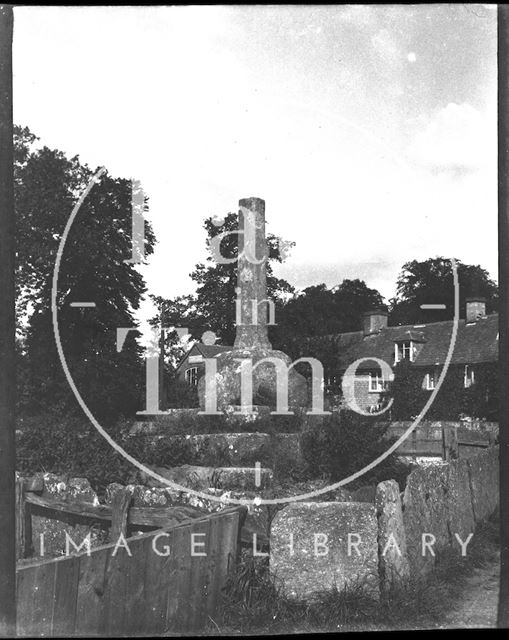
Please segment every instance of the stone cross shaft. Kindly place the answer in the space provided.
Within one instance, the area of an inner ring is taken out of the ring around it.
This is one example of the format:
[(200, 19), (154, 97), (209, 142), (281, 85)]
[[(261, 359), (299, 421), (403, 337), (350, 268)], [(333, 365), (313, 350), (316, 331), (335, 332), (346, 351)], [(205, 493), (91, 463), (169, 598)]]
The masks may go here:
[(233, 349), (271, 349), (272, 347), (268, 339), (267, 325), (268, 307), (266, 280), (266, 264), (268, 257), (268, 248), (265, 235), (265, 200), (254, 197), (239, 200), (239, 205), (238, 286), (237, 291), (236, 326), (236, 337)]

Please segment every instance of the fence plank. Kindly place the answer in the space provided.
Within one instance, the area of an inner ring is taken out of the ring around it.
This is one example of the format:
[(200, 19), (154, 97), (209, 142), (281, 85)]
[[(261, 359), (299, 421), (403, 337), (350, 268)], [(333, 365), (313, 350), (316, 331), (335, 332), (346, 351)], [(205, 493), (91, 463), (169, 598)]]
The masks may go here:
[(145, 588), (146, 581), (152, 579), (151, 575), (146, 576), (147, 561), (148, 555), (153, 553), (151, 545), (152, 537), (142, 537), (129, 540), (132, 556), (129, 560), (127, 577), (126, 596), (124, 606), (125, 628), (130, 635), (134, 635), (148, 632), (145, 627), (145, 616), (147, 608), (151, 606), (151, 602), (147, 600)]
[(154, 544), (159, 553), (165, 554), (167, 546), (170, 551), (169, 555), (158, 555), (151, 546), (147, 551), (144, 589), (146, 606), (145, 611), (145, 632), (161, 635), (167, 628), (167, 605), (169, 596), (175, 592), (175, 585), (178, 580), (177, 571), (178, 561), (176, 557), (174, 540), (176, 529), (166, 532), (158, 532), (151, 540), (158, 536)]
[(187, 620), (185, 623), (185, 630), (190, 631), (200, 629), (205, 625), (207, 617), (207, 611), (206, 602), (208, 597), (210, 585), (210, 576), (208, 572), (208, 566), (210, 551), (210, 519), (203, 521), (198, 521), (192, 524), (190, 532), (190, 536), (194, 536), (195, 543), (194, 553), (203, 555), (191, 555), (191, 563), (189, 579), (190, 583), (190, 596), (187, 609)]
[(127, 591), (127, 574), (129, 564), (132, 558), (129, 556), (125, 548), (119, 547), (115, 555), (113, 555), (113, 550), (110, 551), (106, 565), (105, 576), (105, 591), (104, 595), (105, 607), (105, 613), (104, 626), (101, 630), (106, 636), (116, 636), (121, 635), (124, 631), (124, 607)]
[[(74, 524), (88, 524), (100, 522), (107, 526), (112, 522), (112, 508), (108, 505), (96, 505), (79, 501), (71, 503), (56, 499), (40, 496), (33, 493), (25, 493), (25, 499), (41, 516), (61, 520)], [(131, 507), (128, 512), (127, 522), (129, 526), (160, 528), (175, 526), (187, 520), (205, 516), (203, 512), (196, 508), (187, 506), (177, 506), (173, 507)]]
[(35, 565), (24, 567), (21, 571), (17, 592), (18, 623), (17, 629), (18, 635), (50, 636), (54, 594), (56, 563), (50, 561)]
[(76, 612), (78, 592), (79, 568), (79, 558), (75, 556), (70, 556), (55, 564), (56, 568), (55, 579), (55, 596), (53, 604), (51, 631), (51, 636), (61, 636), (68, 637), (74, 634), (76, 618)]
[(112, 550), (107, 547), (92, 551), (90, 556), (84, 555), (79, 555), (79, 578), (76, 614), (75, 634), (80, 635), (96, 635), (100, 633), (103, 626), (104, 616), (104, 601), (105, 581), (106, 561)]
[[(190, 588), (191, 552), (191, 527), (187, 525), (175, 529), (173, 533), (173, 559), (175, 563), (174, 567), (174, 582), (168, 592), (167, 618), (165, 631), (184, 631), (186, 626)], [(173, 615), (170, 618), (170, 611)]]

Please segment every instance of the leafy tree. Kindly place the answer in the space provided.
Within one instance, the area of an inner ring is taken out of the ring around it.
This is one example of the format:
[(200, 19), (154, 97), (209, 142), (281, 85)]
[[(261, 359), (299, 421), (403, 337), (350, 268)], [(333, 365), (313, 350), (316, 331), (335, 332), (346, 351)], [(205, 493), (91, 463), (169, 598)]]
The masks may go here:
[[(101, 419), (114, 420), (121, 414), (129, 414), (141, 407), (141, 392), (144, 381), (139, 349), (133, 333), (129, 335), (121, 352), (116, 351), (116, 328), (137, 326), (134, 314), (145, 291), (144, 279), (129, 261), (131, 254), (131, 182), (104, 174), (87, 196), (70, 230), (62, 257), (58, 283), (57, 304), (62, 347), (78, 389), (89, 407)], [(64, 375), (57, 353), (51, 315), (51, 294), (53, 271), (59, 243), (67, 221), (79, 196), (94, 173), (76, 157), (69, 159), (60, 151), (36, 147), (36, 137), (27, 129), (15, 128), (15, 191), (17, 226), (17, 251), (18, 323), (20, 328), (21, 410), (34, 414), (62, 402), (70, 411), (76, 404)], [(145, 255), (151, 255), (155, 240), (150, 225), (145, 226)], [(96, 308), (81, 309), (70, 307), (70, 302), (93, 301)]]
[(377, 290), (369, 288), (364, 281), (357, 279), (353, 280), (345, 279), (341, 284), (330, 289), (324, 284), (317, 285), (306, 288), (302, 293), (289, 299), (285, 304), (279, 316), (278, 334), (283, 344), (293, 339), (312, 336), (321, 336), (359, 330), (361, 326), (361, 319), (364, 312), (385, 306), (383, 298)]
[[(451, 262), (443, 257), (438, 257), (420, 261), (414, 260), (404, 264), (397, 280), (396, 296), (391, 301), (391, 324), (399, 325), (431, 322), (452, 319), (454, 315), (454, 283)], [(460, 317), (465, 318), (465, 299), (470, 296), (482, 296), (487, 299), (487, 313), (497, 310), (498, 301), (498, 291), (496, 283), (491, 279), (487, 271), (479, 265), (473, 265), (463, 264), (460, 260), (456, 260), (460, 293)], [(446, 310), (423, 310), (419, 307), (423, 304), (446, 304)]]

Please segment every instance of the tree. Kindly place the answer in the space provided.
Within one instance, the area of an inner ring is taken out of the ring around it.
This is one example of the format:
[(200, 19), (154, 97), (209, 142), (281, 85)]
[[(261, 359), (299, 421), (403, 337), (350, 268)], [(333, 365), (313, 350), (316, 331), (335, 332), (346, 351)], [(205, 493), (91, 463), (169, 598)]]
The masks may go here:
[[(414, 260), (404, 264), (397, 280), (396, 287), (396, 296), (390, 301), (391, 307), (390, 324), (399, 325), (433, 322), (452, 319), (454, 315), (454, 284), (452, 268), (450, 260), (440, 257), (420, 261)], [(460, 293), (460, 317), (465, 318), (465, 299), (470, 296), (481, 296), (486, 298), (488, 313), (496, 310), (498, 302), (498, 289), (496, 284), (490, 277), (487, 271), (479, 265), (468, 265), (456, 260)], [(419, 307), (423, 304), (446, 304), (446, 310), (423, 310)]]
[[(235, 308), (237, 280), (237, 262), (218, 265), (210, 255), (206, 264), (198, 263), (190, 276), (197, 286), (196, 294), (169, 299), (154, 296), (153, 301), (163, 310), (163, 321), (166, 326), (188, 327), (193, 338), (199, 339), (204, 331), (209, 330), (214, 331), (223, 344), (232, 345), (235, 338)], [(274, 276), (272, 266), (273, 262), (282, 262), (287, 247), (294, 243), (283, 242), (280, 238), (272, 234), (267, 234), (269, 257), (266, 265), (267, 279), (267, 294), (269, 299), (273, 300), (277, 307), (281, 305), (285, 297), (293, 293), (293, 287), (287, 282)], [(225, 237), (221, 243), (221, 253), (226, 258), (235, 258), (238, 250), (238, 234), (236, 234), (238, 219), (237, 214), (230, 213), (225, 217), (223, 225), (218, 226), (212, 218), (205, 219), (204, 226), (207, 236), (207, 244), (219, 234), (228, 231), (233, 232)], [(150, 321), (154, 326), (160, 323), (159, 315)]]
[[(128, 260), (131, 256), (131, 181), (104, 174), (86, 198), (70, 230), (62, 257), (58, 283), (57, 303), (62, 346), (77, 387), (90, 409), (101, 419), (113, 421), (121, 414), (129, 414), (141, 407), (141, 392), (144, 381), (140, 349), (131, 331), (121, 352), (117, 354), (116, 341), (117, 327), (138, 327), (134, 314), (145, 291), (143, 278)], [(46, 148), (35, 148), (36, 138), (28, 129), (15, 128), (15, 192), (17, 227), (17, 249), (18, 325), (23, 327), (20, 338), (22, 410), (32, 414), (61, 403), (69, 411), (77, 406), (63, 373), (56, 349), (51, 316), (51, 294), (53, 270), (58, 246), (66, 223), (77, 199), (93, 175), (93, 171), (76, 157), (69, 159), (62, 152)], [(155, 238), (149, 224), (145, 226), (145, 256), (152, 254)], [(77, 309), (69, 305), (74, 301), (92, 301), (96, 308)]]
[(302, 293), (289, 299), (284, 305), (279, 315), (279, 320), (276, 332), (278, 343), (282, 349), (291, 353), (295, 353), (295, 343), (300, 343), (302, 338), (314, 336), (323, 336), (360, 330), (362, 321), (362, 314), (367, 311), (384, 307), (384, 300), (382, 296), (377, 290), (369, 288), (364, 281), (357, 279), (353, 280), (345, 279), (342, 283), (330, 289), (324, 284), (317, 285), (306, 288)]

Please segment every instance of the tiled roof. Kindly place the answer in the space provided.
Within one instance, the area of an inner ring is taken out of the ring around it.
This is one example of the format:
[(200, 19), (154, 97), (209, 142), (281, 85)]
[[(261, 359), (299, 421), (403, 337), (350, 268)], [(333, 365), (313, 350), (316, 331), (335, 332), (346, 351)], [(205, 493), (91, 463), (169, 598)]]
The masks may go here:
[(198, 342), (195, 346), (196, 346), (200, 353), (205, 357), (213, 357), (223, 352), (232, 350), (233, 346), (219, 345), (206, 345)]
[[(414, 362), (416, 366), (427, 366), (444, 364), (452, 337), (454, 324), (452, 320), (421, 325), (388, 326), (378, 333), (365, 337), (362, 331), (340, 334), (328, 337), (333, 338), (338, 348), (339, 368), (343, 370), (360, 358), (375, 357), (385, 361), (392, 366), (394, 362), (394, 344), (399, 341), (412, 340), (416, 342), (417, 351)], [(459, 320), (456, 340), (452, 356), (451, 364), (471, 364), (498, 361), (498, 314), (493, 314), (466, 325), (466, 320)], [(360, 368), (372, 368), (374, 363), (365, 362)], [(313, 341), (321, 338), (311, 338), (308, 342), (311, 352)]]
[(214, 357), (220, 353), (227, 351), (229, 351), (234, 347), (223, 345), (206, 345), (202, 343), (195, 343), (187, 353), (183, 357), (180, 361), (176, 368), (177, 373), (186, 362), (191, 355), (201, 355), (205, 358), (209, 358)]

